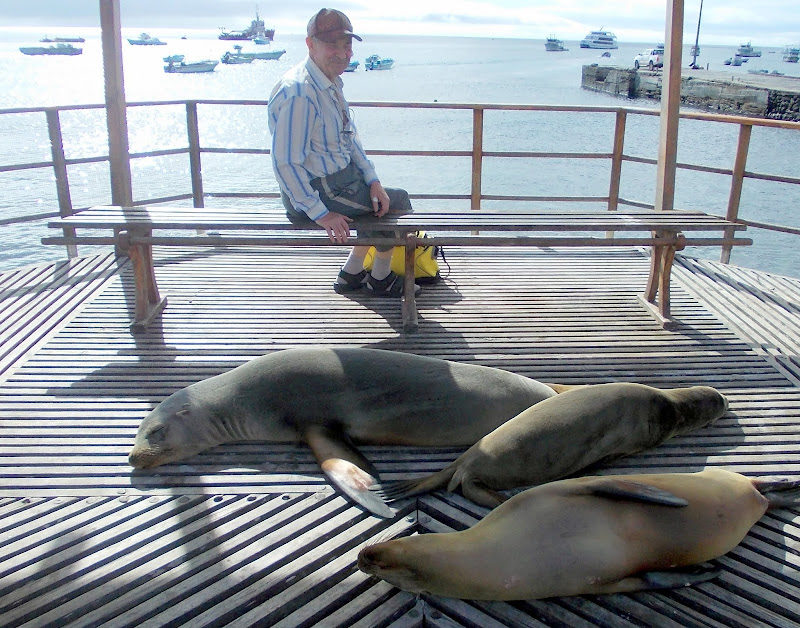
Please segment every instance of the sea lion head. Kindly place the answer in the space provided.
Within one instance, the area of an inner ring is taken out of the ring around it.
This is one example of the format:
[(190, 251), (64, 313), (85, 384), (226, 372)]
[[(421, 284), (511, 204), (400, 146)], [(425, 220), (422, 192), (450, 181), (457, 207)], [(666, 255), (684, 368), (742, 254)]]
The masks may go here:
[(706, 386), (695, 386), (687, 388), (679, 388), (666, 391), (676, 407), (677, 421), (672, 434), (681, 434), (689, 432), (711, 423), (725, 414), (729, 406), (727, 398), (714, 388)]
[(216, 444), (208, 440), (208, 431), (203, 429), (202, 423), (208, 424), (210, 413), (203, 405), (193, 402), (192, 387), (190, 386), (171, 395), (163, 401), (143, 419), (138, 430), (133, 448), (129, 455), (129, 464), (136, 469), (148, 469), (189, 457)]

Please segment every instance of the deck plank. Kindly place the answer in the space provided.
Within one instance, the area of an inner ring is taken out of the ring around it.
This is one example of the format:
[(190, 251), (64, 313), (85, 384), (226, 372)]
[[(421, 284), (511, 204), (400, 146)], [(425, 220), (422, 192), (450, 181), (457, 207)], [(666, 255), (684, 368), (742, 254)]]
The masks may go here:
[[(771, 510), (736, 549), (716, 562), (724, 569), (721, 578), (686, 590), (508, 603), (460, 601), (404, 593), (360, 573), (353, 564), (358, 550), (368, 539), (467, 528), (487, 511), (445, 491), (400, 503), (394, 521), (380, 520), (349, 504), (329, 487), (307, 447), (292, 444), (232, 443), (149, 473), (132, 473), (126, 458), (141, 418), (162, 399), (183, 386), (227, 370), (261, 354), (296, 346), (377, 347), (503, 368), (544, 381), (571, 383), (637, 381), (660, 387), (712, 384), (728, 396), (732, 410), (716, 423), (600, 469), (599, 473), (693, 471), (714, 465), (753, 475), (800, 472), (800, 281), (679, 256), (673, 273), (672, 304), (678, 329), (661, 330), (637, 301), (647, 279), (648, 259), (640, 250), (468, 250), (452, 247), (446, 251), (451, 270), (442, 284), (425, 288), (418, 301), (420, 332), (403, 335), (398, 302), (337, 295), (329, 288), (344, 253), (336, 249), (176, 250), (158, 255), (156, 273), (170, 304), (151, 330), (133, 336), (128, 328), (134, 292), (130, 269), (109, 254), (0, 274), (0, 623), (4, 626), (160, 626), (165, 625), (430, 626), (783, 626), (800, 624), (800, 511)], [(384, 479), (414, 478), (444, 467), (464, 450), (460, 448), (364, 447)]]

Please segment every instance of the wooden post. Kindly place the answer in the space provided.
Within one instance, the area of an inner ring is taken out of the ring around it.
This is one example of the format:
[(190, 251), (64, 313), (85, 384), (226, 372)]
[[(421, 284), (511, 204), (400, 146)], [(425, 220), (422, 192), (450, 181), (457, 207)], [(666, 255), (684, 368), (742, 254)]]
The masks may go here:
[(193, 101), (186, 101), (187, 119), (187, 127), (189, 147), (190, 166), (193, 198), (193, 205), (196, 209), (204, 207), (204, 198), (201, 167), (201, 159), (197, 107), (197, 103)]
[(126, 110), (123, 75), (120, 6), (119, 0), (99, 0), (100, 10), (105, 88), (105, 98), (108, 133), (112, 204), (123, 206), (132, 206), (132, 191)]
[[(46, 113), (53, 165), (56, 182), (57, 195), (59, 206), (59, 213), (62, 218), (74, 214), (71, 199), (66, 162), (64, 151), (62, 134), (58, 108), (47, 108)], [(66, 244), (68, 258), (76, 257), (78, 253), (76, 244)], [(64, 237), (73, 237), (77, 234), (73, 227), (63, 227)]]
[[(741, 124), (739, 135), (736, 155), (732, 173), (732, 180), (726, 219), (734, 223), (738, 218), (738, 213), (740, 202), (752, 128), (751, 124)], [(730, 262), (730, 258), (732, 247), (731, 245), (723, 245), (721, 250), (720, 261), (726, 264)], [(729, 238), (733, 237), (734, 233), (732, 229), (725, 230), (725, 237)]]
[(484, 110), (476, 107), (473, 111), (473, 139), (472, 162), (471, 210), (480, 210), (481, 200), (482, 178), (483, 138), (483, 130)]
[(668, 0), (665, 46), (665, 61), (662, 87), (658, 160), (655, 205), (655, 210), (672, 210), (674, 206), (675, 185), (681, 80), (681, 62), (684, 4), (684, 0)]
[(616, 211), (618, 207), (621, 174), (627, 111), (621, 108), (616, 112), (614, 143), (613, 148), (609, 190), (608, 211)]

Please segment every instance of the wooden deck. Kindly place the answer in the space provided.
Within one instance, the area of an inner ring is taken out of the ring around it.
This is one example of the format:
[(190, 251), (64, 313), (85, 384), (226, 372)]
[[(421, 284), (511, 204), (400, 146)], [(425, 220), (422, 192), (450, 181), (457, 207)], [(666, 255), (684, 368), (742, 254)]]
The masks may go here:
[[(179, 464), (133, 475), (126, 459), (140, 420), (158, 401), (179, 388), (273, 350), (307, 345), (379, 347), (504, 368), (545, 381), (568, 383), (635, 381), (661, 387), (712, 384), (730, 397), (731, 412), (713, 425), (617, 463), (614, 472), (691, 471), (717, 465), (748, 474), (800, 474), (800, 281), (678, 256), (673, 274), (672, 306), (679, 328), (663, 331), (637, 300), (646, 283), (649, 261), (640, 250), (447, 250), (451, 269), (444, 283), (426, 288), (418, 300), (420, 328), (417, 334), (400, 335), (400, 309), (394, 301), (336, 295), (329, 287), (344, 253), (330, 249), (179, 250), (157, 260), (157, 276), (170, 302), (159, 324), (134, 337), (128, 329), (134, 291), (129, 265), (106, 255), (0, 274), (0, 626), (17, 626), (465, 626), (787, 626), (800, 624), (800, 511), (771, 510), (735, 550), (717, 561), (725, 570), (719, 579), (683, 590), (512, 603), (472, 602), (406, 594), (355, 569), (357, 550), (374, 537), (467, 528), (487, 512), (456, 495), (442, 493), (402, 503), (399, 515), (391, 522), (368, 515), (333, 492), (304, 446), (249, 444), (222, 446)], [(410, 477), (441, 468), (462, 451), (374, 447), (363, 449), (386, 479)]]

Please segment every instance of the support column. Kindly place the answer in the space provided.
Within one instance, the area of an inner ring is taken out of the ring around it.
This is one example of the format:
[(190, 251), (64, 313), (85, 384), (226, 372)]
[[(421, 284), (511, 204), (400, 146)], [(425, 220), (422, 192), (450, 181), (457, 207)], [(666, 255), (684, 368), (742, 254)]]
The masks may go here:
[(680, 98), (682, 43), (684, 8), (684, 0), (667, 0), (667, 16), (665, 39), (665, 59), (661, 102), (660, 129), (657, 174), (655, 206), (655, 210), (673, 210), (674, 204)]

